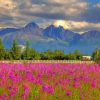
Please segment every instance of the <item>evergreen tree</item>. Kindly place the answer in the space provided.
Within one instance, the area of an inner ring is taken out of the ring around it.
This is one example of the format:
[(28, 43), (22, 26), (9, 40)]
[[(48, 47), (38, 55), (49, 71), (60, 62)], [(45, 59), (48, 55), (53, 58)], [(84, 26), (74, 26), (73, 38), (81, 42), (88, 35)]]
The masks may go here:
[(65, 53), (61, 50), (57, 50), (53, 51), (52, 50), (48, 50), (46, 51), (41, 53), (41, 60), (64, 60), (66, 57)]
[(11, 52), (8, 50), (6, 50), (4, 59), (7, 60), (11, 60), (12, 59)]
[(41, 58), (40, 53), (36, 51), (35, 54), (34, 60), (40, 60)]
[(29, 56), (29, 60), (39, 60), (40, 59), (40, 55), (39, 54), (35, 49), (31, 48), (29, 50), (29, 54), (28, 52)]
[(20, 50), (17, 43), (15, 39), (14, 38), (12, 46), (10, 51), (12, 59), (15, 60), (19, 60), (20, 58)]
[(5, 55), (5, 49), (2, 42), (2, 39), (0, 37), (0, 60), (3, 60)]
[(83, 56), (81, 52), (78, 50), (77, 49), (74, 53), (74, 55), (76, 59), (74, 60), (82, 60)]
[(98, 63), (100, 63), (100, 49), (98, 48), (93, 52), (92, 56), (93, 60), (97, 62)]
[(22, 54), (22, 59), (27, 60), (31, 59), (30, 58), (30, 53), (29, 42), (26, 42), (25, 49)]
[(75, 60), (76, 58), (73, 53), (69, 53), (68, 55), (67, 53), (67, 60)]
[(60, 50), (55, 50), (54, 53), (54, 60), (64, 60), (65, 59), (65, 55), (64, 51)]
[(83, 56), (81, 52), (78, 50), (75, 51), (71, 53), (67, 54), (67, 60), (82, 60)]
[(48, 50), (46, 51), (41, 53), (41, 60), (53, 60), (54, 56), (54, 52), (52, 50)]

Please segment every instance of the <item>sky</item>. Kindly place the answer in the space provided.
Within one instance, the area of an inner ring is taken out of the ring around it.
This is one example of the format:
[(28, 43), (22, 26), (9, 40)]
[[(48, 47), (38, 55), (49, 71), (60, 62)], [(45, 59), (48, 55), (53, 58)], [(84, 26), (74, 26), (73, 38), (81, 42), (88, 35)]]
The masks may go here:
[(34, 22), (38, 24), (39, 26), (44, 28), (48, 26), (49, 25), (54, 24), (60, 24), (64, 26), (64, 28), (66, 28), (76, 32), (82, 32), (90, 30), (100, 30), (100, 0), (0, 0), (0, 28), (9, 27), (22, 27), (26, 24), (30, 22)]

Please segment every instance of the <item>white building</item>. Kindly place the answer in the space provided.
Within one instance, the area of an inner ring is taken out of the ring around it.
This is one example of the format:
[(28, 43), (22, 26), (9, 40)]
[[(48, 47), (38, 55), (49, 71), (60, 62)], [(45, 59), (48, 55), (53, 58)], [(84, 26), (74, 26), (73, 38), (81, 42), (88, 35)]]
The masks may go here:
[(83, 56), (83, 59), (91, 60), (93, 58), (90, 56)]

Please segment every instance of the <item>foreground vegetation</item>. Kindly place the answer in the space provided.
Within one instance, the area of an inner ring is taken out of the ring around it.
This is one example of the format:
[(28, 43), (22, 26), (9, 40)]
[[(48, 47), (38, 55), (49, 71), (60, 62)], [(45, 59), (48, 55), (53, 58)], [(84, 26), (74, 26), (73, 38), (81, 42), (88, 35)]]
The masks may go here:
[(100, 100), (100, 66), (95, 64), (65, 64), (59, 63), (55, 64), (51, 63), (37, 63), (31, 64), (33, 63), (26, 64), (28, 63), (22, 64), (15, 63), (17, 64), (0, 63), (0, 100)]

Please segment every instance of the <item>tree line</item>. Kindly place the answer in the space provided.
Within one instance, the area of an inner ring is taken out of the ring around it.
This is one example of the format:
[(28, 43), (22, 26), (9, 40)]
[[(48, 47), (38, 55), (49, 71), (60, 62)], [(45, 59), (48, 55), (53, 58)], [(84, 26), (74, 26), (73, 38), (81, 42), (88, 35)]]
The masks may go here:
[[(12, 44), (10, 48), (11, 49), (5, 49), (4, 45), (3, 44), (2, 39), (0, 39), (0, 60), (83, 60), (83, 54), (78, 50), (75, 51), (71, 53), (67, 54), (63, 53), (65, 52), (61, 50), (47, 50), (43, 52), (39, 52), (36, 50), (32, 48), (31, 49), (28, 42), (26, 42), (25, 47), (22, 51), (21, 47), (20, 49), (18, 44), (16, 40), (17, 39), (14, 39)], [(93, 60), (97, 61), (99, 59), (100, 61), (100, 49), (96, 49), (93, 53), (92, 55), (93, 59)]]
[(99, 48), (95, 49), (95, 50), (92, 54), (92, 59), (99, 64), (100, 64), (100, 48)]

